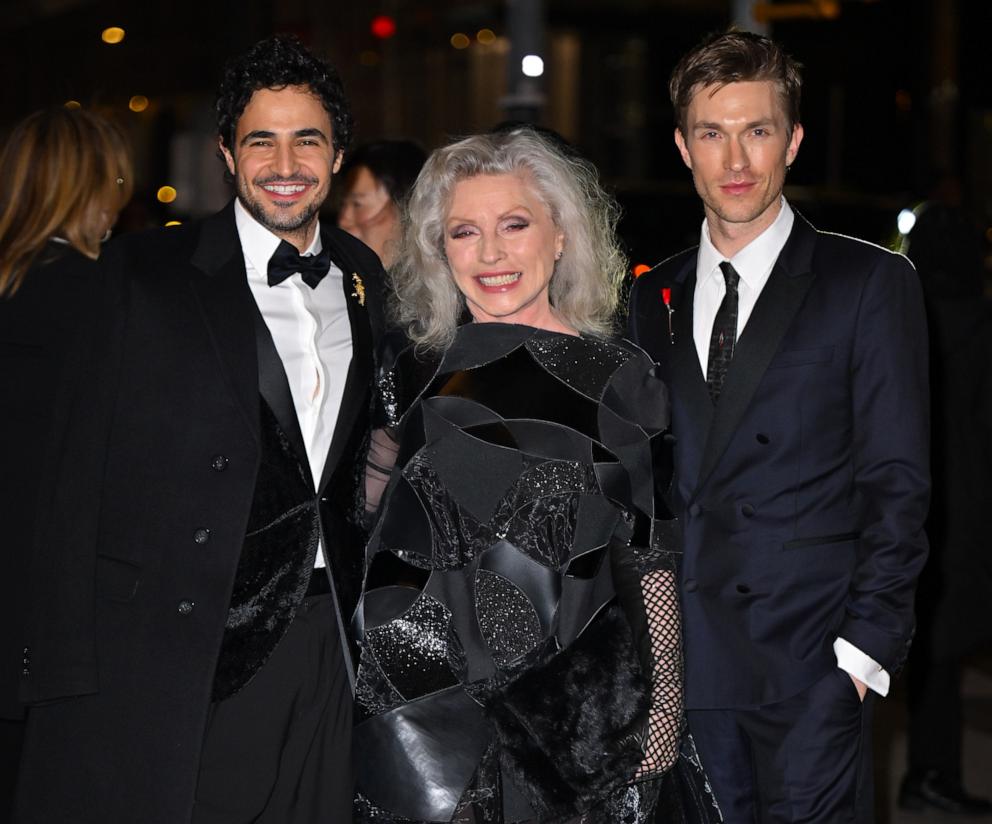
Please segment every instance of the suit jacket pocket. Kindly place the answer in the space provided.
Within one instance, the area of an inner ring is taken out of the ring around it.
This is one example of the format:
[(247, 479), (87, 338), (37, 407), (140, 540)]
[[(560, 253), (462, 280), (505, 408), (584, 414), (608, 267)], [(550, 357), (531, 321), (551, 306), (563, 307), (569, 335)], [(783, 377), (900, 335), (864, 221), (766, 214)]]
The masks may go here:
[(828, 362), (832, 360), (834, 347), (829, 346), (809, 349), (801, 349), (782, 351), (776, 354), (767, 368), (782, 368)]
[(821, 546), (858, 540), (861, 534), (854, 532), (850, 532), (799, 539), (796, 539), (784, 542), (782, 546), (783, 550), (790, 550), (801, 549), (814, 546)]
[(141, 569), (138, 565), (124, 560), (104, 555), (98, 555), (96, 567), (96, 590), (98, 596), (111, 601), (124, 603), (129, 602), (134, 598), (139, 586)]

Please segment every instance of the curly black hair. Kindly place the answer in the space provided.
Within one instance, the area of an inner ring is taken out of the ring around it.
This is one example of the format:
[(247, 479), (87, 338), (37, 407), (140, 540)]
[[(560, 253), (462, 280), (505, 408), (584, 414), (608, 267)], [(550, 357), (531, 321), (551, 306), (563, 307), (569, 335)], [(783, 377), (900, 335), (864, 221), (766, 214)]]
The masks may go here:
[(332, 122), (332, 142), (336, 151), (344, 150), (351, 140), (353, 120), (341, 80), (335, 69), (312, 54), (292, 35), (278, 34), (258, 42), (247, 52), (227, 62), (217, 94), (216, 107), (219, 134), (224, 145), (230, 149), (234, 147), (237, 122), (254, 93), (261, 89), (279, 89), (289, 86), (307, 86), (321, 101)]

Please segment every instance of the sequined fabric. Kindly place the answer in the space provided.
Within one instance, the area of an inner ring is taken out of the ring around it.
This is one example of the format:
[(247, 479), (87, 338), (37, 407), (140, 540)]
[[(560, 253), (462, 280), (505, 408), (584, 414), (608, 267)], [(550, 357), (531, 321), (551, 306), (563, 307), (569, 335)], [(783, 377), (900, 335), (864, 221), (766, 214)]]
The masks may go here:
[[(564, 653), (623, 591), (613, 577), (612, 554), (621, 553), (634, 566), (636, 609), (646, 612), (652, 657), (634, 666), (652, 680), (650, 709), (640, 727), (640, 773), (617, 777), (603, 797), (557, 822), (576, 824), (648, 822), (657, 801), (661, 776), (677, 756), (682, 731), (680, 635), (674, 581), (676, 554), (664, 538), (665, 528), (655, 526), (653, 453), (667, 426), (667, 396), (646, 355), (627, 345), (499, 324), (463, 325), (445, 355), (428, 364), (407, 350), (380, 377), (384, 425), (398, 442), (395, 465), (367, 554), (367, 588), (356, 619), (361, 645), (356, 700), (359, 723), (355, 735), (370, 767), (359, 769), (355, 821), (403, 824), (442, 821), (488, 824), (535, 821), (533, 787), (516, 786), (487, 720), (487, 703), (534, 662)], [(446, 749), (434, 745), (438, 736), (456, 735), (459, 728), (481, 730), (484, 740)], [(382, 552), (403, 561), (383, 575)], [(454, 706), (452, 687), (472, 700)], [(384, 450), (374, 455), (380, 486)], [(390, 729), (403, 745), (390, 755)], [(645, 536), (642, 549), (627, 545), (636, 536)]]

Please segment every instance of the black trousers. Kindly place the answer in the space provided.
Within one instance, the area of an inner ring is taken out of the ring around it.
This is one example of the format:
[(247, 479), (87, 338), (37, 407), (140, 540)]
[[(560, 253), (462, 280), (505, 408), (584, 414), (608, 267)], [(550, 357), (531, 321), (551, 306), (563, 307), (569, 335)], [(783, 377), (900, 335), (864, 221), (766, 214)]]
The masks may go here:
[(348, 824), (352, 819), (353, 787), (350, 758), (352, 717), (352, 700), (331, 595), (306, 597), (292, 625), (264, 666), (239, 693), (212, 706), (201, 759), (193, 824)]
[(863, 704), (849, 675), (837, 667), (798, 695), (778, 703), (754, 709), (696, 710), (688, 712), (690, 730), (727, 824), (745, 824), (853, 822), (869, 824), (874, 821), (870, 729), (874, 696), (869, 690)]

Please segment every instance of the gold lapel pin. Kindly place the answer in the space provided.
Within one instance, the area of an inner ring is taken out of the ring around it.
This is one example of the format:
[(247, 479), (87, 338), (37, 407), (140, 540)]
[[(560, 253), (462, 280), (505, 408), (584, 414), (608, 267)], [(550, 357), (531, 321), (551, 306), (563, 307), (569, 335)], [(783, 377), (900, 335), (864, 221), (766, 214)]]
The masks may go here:
[(365, 303), (365, 288), (362, 280), (357, 273), (353, 273), (351, 277), (354, 291), (350, 295), (357, 299), (360, 305), (364, 307)]

